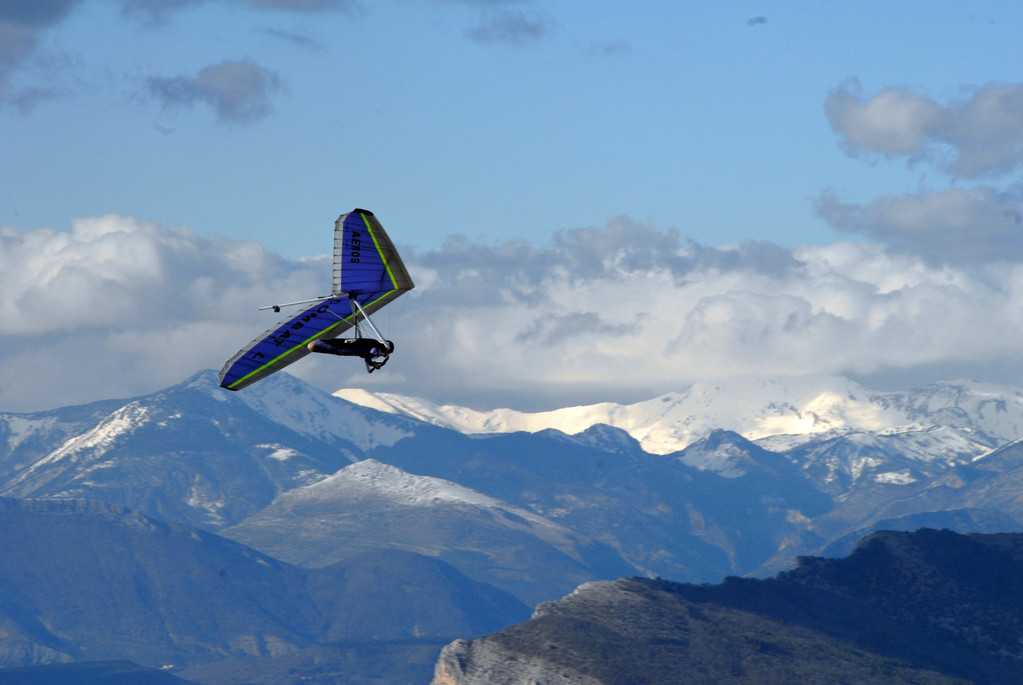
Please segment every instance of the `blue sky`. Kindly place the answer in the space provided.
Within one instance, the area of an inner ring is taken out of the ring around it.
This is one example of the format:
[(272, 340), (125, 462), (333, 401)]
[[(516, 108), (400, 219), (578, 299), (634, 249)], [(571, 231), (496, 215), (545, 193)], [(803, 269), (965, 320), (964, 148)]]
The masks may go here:
[[(407, 0), (325, 3), (320, 11), (285, 9), (304, 4), (217, 1), (125, 3), (110, 0), (51, 3), (68, 7), (66, 17), (36, 30), (37, 48), (7, 75), (8, 101), (36, 89), (36, 99), (0, 110), (0, 143), (7, 152), (0, 168), (0, 223), (27, 229), (48, 226), (67, 231), (73, 218), (116, 212), (191, 228), (200, 234), (255, 239), (291, 258), (323, 253), (333, 217), (357, 205), (375, 210), (402, 241), (429, 249), (452, 233), (494, 241), (523, 238), (543, 243), (558, 229), (597, 225), (624, 213), (714, 245), (754, 238), (793, 244), (830, 242), (836, 234), (813, 213), (812, 199), (829, 186), (861, 198), (911, 187), (920, 176), (899, 163), (871, 166), (845, 156), (823, 111), (826, 95), (852, 77), (869, 93), (896, 83), (941, 99), (958, 97), (960, 87), (1012, 81), (1022, 53), (1014, 30), (1023, 12), (1015, 3), (901, 2), (594, 3)], [(248, 100), (238, 110), (222, 109), (200, 95), (160, 96), (156, 83), (195, 82), (204, 68), (238, 62), (259, 71), (265, 82), (237, 86)], [(165, 9), (125, 11), (131, 5)]]
[[(533, 0), (0, 0), (0, 251), (0, 343), (0, 409), (26, 409), (153, 389), (220, 362), (268, 325), (255, 305), (318, 294), (335, 216), (358, 206), (374, 210), (405, 254), (419, 286), (404, 318), (416, 350), (377, 388), (496, 406), (544, 394), (550, 402), (629, 399), (679, 388), (707, 373), (854, 373), (881, 384), (963, 372), (1017, 383), (1016, 358), (1008, 345), (980, 345), (951, 331), (934, 331), (902, 350), (926, 316), (1015, 336), (1017, 261), (1022, 258), (1018, 153), (1023, 146), (1023, 46), (1017, 38), (1023, 10), (1017, 2), (565, 2)], [(43, 341), (60, 355), (79, 349), (102, 358), (92, 375), (34, 352)], [(370, 382), (311, 361), (302, 373), (326, 386)], [(205, 342), (164, 349), (166, 342), (198, 326)], [(636, 356), (601, 350), (607, 336), (622, 338)], [(557, 329), (593, 335), (551, 348)], [(927, 307), (961, 299), (961, 314)], [(65, 315), (42, 327), (38, 307)], [(651, 295), (646, 287), (660, 276), (670, 277)], [(732, 329), (727, 345), (713, 336)], [(727, 327), (711, 322), (728, 311)]]

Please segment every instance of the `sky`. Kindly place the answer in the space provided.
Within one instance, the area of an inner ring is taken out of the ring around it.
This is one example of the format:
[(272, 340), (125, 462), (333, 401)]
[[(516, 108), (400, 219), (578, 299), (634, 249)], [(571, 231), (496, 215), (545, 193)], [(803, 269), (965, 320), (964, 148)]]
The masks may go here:
[(352, 360), (308, 358), (288, 370), (326, 390), (356, 386), (480, 408), (538, 409), (600, 401), (631, 402), (737, 374), (845, 374), (881, 390), (952, 378), (1023, 385), (1023, 186), (1023, 44), (1017, 39), (1023, 11), (1018, 2), (748, 1), (721, 3), (490, 0), (0, 0), (0, 411), (32, 411), (154, 391), (222, 363), (279, 318), (257, 307), (329, 292), (333, 220), (355, 207), (373, 210), (397, 244), (418, 288), (373, 318), (398, 347), (385, 371), (369, 376)]

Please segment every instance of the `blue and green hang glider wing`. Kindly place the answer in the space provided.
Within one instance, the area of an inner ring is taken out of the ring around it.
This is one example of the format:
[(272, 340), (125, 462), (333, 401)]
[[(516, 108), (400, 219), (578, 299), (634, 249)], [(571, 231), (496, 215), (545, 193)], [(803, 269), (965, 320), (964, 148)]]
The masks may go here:
[(312, 300), (312, 304), (296, 315), (280, 322), (241, 350), (226, 363), (220, 373), (221, 386), (230, 390), (239, 390), (297, 361), (310, 353), (308, 344), (316, 340), (336, 338), (355, 325), (360, 312), (353, 312), (352, 299), (363, 310), (361, 314), (369, 315), (413, 288), (414, 284), (392, 242), (375, 216), (367, 210), (356, 209), (339, 217), (335, 223), (332, 295)]

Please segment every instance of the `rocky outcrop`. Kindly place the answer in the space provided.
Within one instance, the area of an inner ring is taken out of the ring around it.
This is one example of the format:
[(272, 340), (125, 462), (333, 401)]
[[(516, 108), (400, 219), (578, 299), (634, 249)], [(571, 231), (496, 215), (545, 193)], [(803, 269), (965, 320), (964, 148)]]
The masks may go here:
[(702, 682), (769, 685), (827, 682), (853, 682), (867, 685), (981, 683), (992, 685), (1023, 683), (1023, 592), (1023, 535), (965, 535), (925, 529), (914, 533), (880, 532), (867, 539), (846, 559), (805, 558), (797, 569), (766, 580), (732, 578), (719, 585), (689, 585), (639, 578), (587, 583), (562, 600), (541, 604), (527, 622), (473, 641), (459, 640), (444, 647), (436, 666), (433, 685), (606, 685)]
[(433, 685), (540, 685), (601, 685), (602, 681), (575, 670), (565, 665), (545, 659), (543, 654), (528, 655), (519, 653), (502, 644), (481, 641), (457, 640), (443, 648), (436, 666)]

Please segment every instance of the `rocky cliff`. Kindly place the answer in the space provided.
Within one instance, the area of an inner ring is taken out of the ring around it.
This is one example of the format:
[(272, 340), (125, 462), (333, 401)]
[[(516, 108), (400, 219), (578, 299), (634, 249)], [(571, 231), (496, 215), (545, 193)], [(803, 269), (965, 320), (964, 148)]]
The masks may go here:
[(707, 682), (722, 684), (842, 683), (889, 684), (983, 683), (987, 685), (1023, 683), (1023, 535), (965, 535), (925, 529), (912, 533), (879, 532), (867, 538), (845, 559), (804, 558), (797, 569), (766, 580), (730, 578), (720, 585), (687, 585), (658, 580), (634, 578), (583, 584), (568, 597), (539, 605), (531, 620), (476, 640), (458, 640), (444, 647), (436, 667), (433, 685), (599, 685)]

